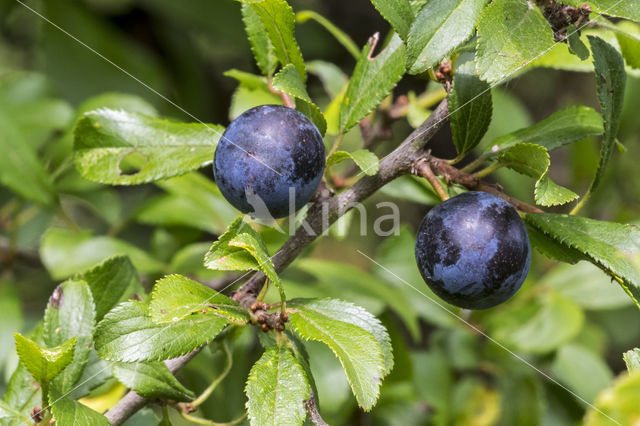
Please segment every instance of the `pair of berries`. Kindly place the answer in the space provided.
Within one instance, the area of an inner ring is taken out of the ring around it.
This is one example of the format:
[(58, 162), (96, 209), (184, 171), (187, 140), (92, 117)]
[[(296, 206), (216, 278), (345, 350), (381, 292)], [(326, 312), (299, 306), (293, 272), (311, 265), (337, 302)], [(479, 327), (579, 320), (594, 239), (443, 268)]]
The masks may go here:
[[(531, 251), (526, 228), (514, 208), (499, 197), (481, 192), (467, 192), (450, 199), (432, 209), (424, 218), (416, 239), (415, 254), (418, 267), (425, 281), (436, 294), (453, 305), (471, 309), (486, 309), (506, 301), (520, 288), (529, 270)], [(280, 218), (293, 213), (309, 202), (319, 186), (325, 166), (325, 148), (322, 136), (310, 120), (296, 110), (276, 105), (263, 105), (247, 111), (234, 120), (225, 131), (217, 147), (214, 162), (215, 179), (224, 197), (239, 210), (262, 217)]]

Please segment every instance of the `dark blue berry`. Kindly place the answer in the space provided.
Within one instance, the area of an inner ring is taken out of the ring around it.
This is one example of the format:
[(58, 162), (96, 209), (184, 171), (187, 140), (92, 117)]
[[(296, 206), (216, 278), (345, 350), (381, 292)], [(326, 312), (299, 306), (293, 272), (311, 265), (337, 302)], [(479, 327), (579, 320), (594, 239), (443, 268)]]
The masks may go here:
[(287, 216), (290, 212), (290, 193), (292, 196), (294, 212), (300, 209), (312, 198), (321, 180), (325, 165), (325, 146), (321, 135), (313, 123), (303, 114), (293, 109), (276, 105), (263, 105), (248, 110), (234, 120), (225, 131), (216, 149), (214, 160), (214, 174), (216, 182), (224, 197), (235, 207), (245, 213), (250, 213), (261, 218), (271, 216), (275, 218)]
[(526, 278), (530, 266), (531, 250), (525, 225), (514, 208), (499, 197), (484, 192), (467, 192), (447, 200), (429, 211), (421, 224), (416, 241), (415, 253), (417, 264), (426, 283), (436, 294), (449, 303), (463, 308), (474, 309), (487, 309), (504, 302), (516, 293)]

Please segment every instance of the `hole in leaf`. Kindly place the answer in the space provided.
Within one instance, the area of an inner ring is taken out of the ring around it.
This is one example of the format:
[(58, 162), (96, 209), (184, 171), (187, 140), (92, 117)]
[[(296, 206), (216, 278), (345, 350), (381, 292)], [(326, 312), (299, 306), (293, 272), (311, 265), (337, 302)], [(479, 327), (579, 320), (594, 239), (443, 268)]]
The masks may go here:
[(146, 156), (136, 151), (131, 151), (125, 155), (121, 158), (118, 164), (119, 174), (129, 176), (139, 173), (144, 166), (147, 160)]

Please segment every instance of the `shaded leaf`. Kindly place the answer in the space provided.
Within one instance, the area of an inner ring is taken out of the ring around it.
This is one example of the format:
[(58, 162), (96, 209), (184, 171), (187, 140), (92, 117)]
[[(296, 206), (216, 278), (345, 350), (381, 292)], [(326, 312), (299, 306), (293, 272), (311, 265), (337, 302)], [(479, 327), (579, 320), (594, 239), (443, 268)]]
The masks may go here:
[(409, 73), (416, 74), (421, 73), (439, 62), (458, 46), (469, 38), (473, 32), (480, 13), (486, 4), (487, 0), (428, 0), (413, 22), (407, 38), (407, 61)]
[[(222, 126), (196, 123), (181, 123), (120, 110), (100, 109), (86, 113), (77, 123), (74, 130), (74, 161), (77, 169), (84, 178), (97, 182), (114, 185), (128, 185), (145, 183), (183, 174), (212, 163), (215, 147), (224, 130)], [(130, 163), (131, 170), (127, 169), (124, 165)]]
[(584, 314), (580, 307), (568, 299), (555, 293), (550, 293), (537, 313), (525, 323), (517, 325), (499, 340), (506, 342), (508, 347), (514, 347), (521, 351), (532, 353), (547, 353), (560, 347), (575, 337), (580, 331), (584, 322)]
[(359, 50), (357, 46), (351, 38), (351, 37), (322, 15), (310, 10), (304, 10), (306, 11), (301, 11), (296, 14), (296, 18), (299, 23), (304, 23), (310, 20), (314, 20), (324, 27), (343, 47), (357, 59), (359, 54)]
[(352, 75), (340, 109), (339, 128), (341, 133), (345, 133), (373, 110), (391, 91), (404, 74), (406, 58), (404, 46), (400, 38), (396, 34), (387, 45), (376, 57), (371, 57), (374, 46), (371, 39), (363, 49)]
[(52, 401), (51, 410), (57, 425), (74, 425), (109, 426), (110, 424), (106, 417), (90, 408), (77, 401), (70, 399), (57, 391), (52, 393)]
[(567, 28), (567, 35), (569, 47), (570, 51), (577, 56), (582, 60), (587, 60), (590, 56), (590, 51), (582, 40), (580, 36), (579, 30), (577, 30), (575, 26), (572, 25)]
[(372, 408), (379, 396), (379, 390), (384, 372), (384, 360), (380, 344), (371, 333), (350, 323), (334, 319), (314, 310), (299, 305), (293, 309), (289, 309), (290, 323), (294, 332), (304, 339), (322, 342), (329, 346), (341, 362), (359, 406), (368, 411)]
[(250, 371), (245, 390), (248, 399), (247, 408), (251, 425), (301, 425), (306, 417), (304, 402), (309, 396), (309, 385), (302, 368), (289, 349), (284, 346), (274, 345), (268, 348), (254, 365)]
[(522, 174), (533, 178), (538, 179), (547, 172), (550, 162), (549, 155), (546, 148), (539, 145), (527, 143), (519, 143), (509, 148), (501, 153), (498, 158), (498, 162), (504, 166), (512, 169)]
[(175, 377), (163, 362), (158, 361), (156, 362), (148, 362), (126, 363), (118, 362), (113, 364), (113, 374), (123, 384), (145, 398), (164, 398), (182, 402), (192, 400), (194, 396), (193, 392), (183, 386)]
[(626, 74), (622, 57), (614, 47), (598, 37), (588, 36), (594, 60), (598, 98), (601, 106), (604, 119), (604, 134), (600, 157), (600, 161), (597, 172), (591, 187), (591, 191), (595, 190), (600, 184), (614, 147), (618, 132), (623, 105), (626, 82)]
[(101, 320), (115, 305), (126, 300), (135, 294), (140, 296), (144, 295), (144, 291), (136, 270), (128, 256), (115, 256), (107, 259), (102, 263), (79, 275), (79, 277), (88, 283), (95, 305), (95, 318), (96, 322)]
[(26, 199), (42, 204), (48, 205), (53, 204), (56, 198), (51, 179), (43, 165), (38, 158), (34, 149), (27, 142), (23, 134), (11, 120), (3, 114), (0, 114), (0, 150), (3, 154), (0, 158), (0, 183)]
[(142, 222), (160, 226), (189, 226), (216, 234), (220, 234), (224, 232), (227, 226), (237, 215), (237, 211), (225, 200), (216, 184), (197, 171), (158, 182), (156, 185), (168, 193), (151, 200), (142, 206), (138, 212), (137, 219)]
[(640, 308), (640, 229), (634, 226), (608, 222), (604, 222), (586, 218), (560, 214), (540, 213), (525, 214), (525, 220), (528, 224), (554, 240), (560, 245), (582, 253), (589, 261), (599, 267), (619, 283)]
[(548, 236), (531, 225), (526, 224), (527, 226), (527, 230), (531, 244), (543, 255), (550, 259), (568, 263), (574, 264), (582, 260), (586, 260), (585, 256), (577, 250), (563, 245), (554, 239)]
[(620, 309), (634, 304), (621, 287), (611, 282), (610, 277), (589, 262), (581, 262), (575, 265), (568, 265), (560, 264), (555, 267), (539, 281), (541, 283), (554, 289), (561, 294), (584, 308), (590, 310), (601, 310)]
[(149, 307), (149, 312), (153, 322), (161, 324), (178, 321), (196, 314), (211, 312), (224, 318), (231, 323), (238, 325), (246, 325), (250, 319), (248, 312), (236, 302), (224, 295), (204, 285), (180, 275), (170, 275), (164, 277), (155, 283)]
[(579, 196), (574, 192), (564, 187), (557, 185), (548, 177), (548, 173), (546, 173), (536, 182), (535, 189), (535, 198), (536, 204), (543, 206), (553, 206), (562, 205), (577, 199)]
[(344, 72), (336, 65), (330, 62), (319, 60), (315, 60), (306, 63), (306, 65), (308, 72), (317, 76), (320, 80), (326, 92), (332, 99), (336, 97), (341, 93), (348, 83), (348, 79)]
[(489, 85), (478, 78), (475, 74), (473, 62), (467, 62), (456, 69), (451, 92), (449, 96), (449, 115), (454, 144), (459, 155), (465, 154), (477, 146), (482, 139), (488, 128), (492, 118), (492, 99)]
[(88, 284), (84, 281), (70, 280), (58, 285), (49, 300), (44, 316), (43, 340), (48, 347), (52, 347), (61, 345), (73, 338), (77, 341), (73, 355), (73, 360), (54, 381), (55, 387), (64, 393), (70, 392), (82, 374), (88, 359), (92, 345), (95, 322), (95, 309), (93, 299)]
[(593, 401), (601, 390), (607, 387), (613, 378), (613, 375), (606, 362), (597, 355), (580, 345), (576, 344), (571, 344), (563, 346), (559, 349), (553, 362), (551, 369), (555, 376), (579, 396), (588, 402)]
[(477, 68), (481, 78), (491, 83), (498, 82), (512, 75), (551, 48), (554, 44), (553, 32), (539, 8), (530, 3), (517, 0), (495, 0), (482, 12), (477, 24), (478, 35), (477, 58)]
[(152, 273), (161, 271), (165, 266), (156, 260), (144, 251), (124, 241), (106, 236), (93, 236), (87, 231), (76, 231), (60, 228), (51, 228), (43, 235), (40, 247), (40, 255), (44, 265), (54, 279), (61, 279), (83, 271), (102, 261), (106, 258), (116, 255), (125, 255), (129, 257), (135, 267), (143, 273)]
[(491, 151), (497, 153), (518, 143), (529, 143), (543, 146), (549, 151), (553, 150), (567, 144), (592, 136), (601, 135), (603, 131), (603, 125), (602, 116), (591, 108), (583, 106), (573, 106), (558, 111), (533, 125), (502, 136), (491, 143)]
[(368, 150), (364, 149), (352, 152), (340, 151), (335, 152), (327, 159), (327, 168), (333, 165), (349, 159), (353, 160), (362, 171), (364, 173), (368, 175), (375, 175), (379, 169), (379, 160), (375, 154)]
[(129, 362), (149, 360), (162, 360), (179, 357), (211, 341), (228, 323), (227, 319), (210, 312), (172, 323), (158, 324), (153, 322), (145, 304), (135, 301), (129, 301), (119, 305), (106, 315), (96, 328), (95, 337), (95, 347), (99, 356), (107, 360)]

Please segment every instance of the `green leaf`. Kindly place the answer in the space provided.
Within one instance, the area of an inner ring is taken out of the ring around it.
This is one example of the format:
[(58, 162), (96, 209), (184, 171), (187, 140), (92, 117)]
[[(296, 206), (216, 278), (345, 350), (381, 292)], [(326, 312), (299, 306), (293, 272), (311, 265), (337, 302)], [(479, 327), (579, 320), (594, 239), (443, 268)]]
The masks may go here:
[(70, 399), (57, 391), (52, 393), (52, 398), (53, 403), (51, 407), (52, 413), (57, 425), (74, 425), (109, 426), (110, 424), (106, 417), (83, 404), (77, 401)]
[(404, 74), (406, 61), (405, 48), (400, 38), (396, 34), (387, 45), (376, 57), (372, 57), (375, 43), (370, 40), (364, 48), (356, 65), (352, 75), (340, 109), (339, 128), (341, 133), (345, 133), (373, 110), (391, 91)]
[(230, 271), (242, 271), (249, 270), (262, 271), (276, 286), (280, 293), (281, 301), (285, 300), (284, 290), (280, 279), (275, 270), (272, 260), (268, 255), (266, 247), (259, 233), (243, 222), (241, 215), (228, 227), (227, 231), (214, 242), (205, 257), (204, 264), (208, 269)]
[(560, 214), (538, 213), (530, 213), (525, 215), (525, 220), (528, 224), (554, 240), (560, 245), (580, 252), (592, 263), (599, 267), (619, 283), (640, 308), (640, 229), (634, 226), (608, 222), (604, 222), (586, 218)]
[(209, 231), (217, 235), (223, 233), (229, 223), (235, 219), (237, 212), (224, 198), (216, 184), (200, 173), (194, 172), (181, 176), (157, 182), (156, 185), (166, 191), (168, 195), (157, 198), (142, 208), (138, 215), (138, 220), (160, 226), (173, 225), (186, 225)]
[(585, 4), (590, 5), (592, 12), (592, 18), (599, 17), (600, 14), (608, 16), (612, 16), (626, 18), (635, 21), (640, 21), (640, 0), (625, 0), (621, 1), (617, 0), (564, 0), (563, 3), (577, 7), (580, 7)]
[(290, 323), (294, 332), (304, 339), (317, 341), (327, 344), (337, 356), (342, 365), (358, 403), (362, 408), (368, 411), (374, 406), (379, 395), (379, 390), (385, 369), (383, 354), (380, 344), (370, 332), (350, 323), (334, 319), (313, 309), (298, 304), (294, 309), (289, 309)]
[(32, 420), (23, 414), (19, 411), (15, 409), (5, 402), (0, 399), (0, 423), (9, 419), (17, 419), (25, 424), (29, 425), (33, 424)]
[(77, 341), (73, 355), (73, 360), (55, 380), (54, 385), (63, 393), (70, 392), (82, 374), (88, 359), (92, 345), (95, 322), (95, 311), (93, 299), (87, 282), (70, 280), (58, 285), (49, 300), (44, 316), (44, 324), (43, 337), (45, 344), (49, 347), (55, 347), (73, 338)]
[(245, 390), (248, 400), (246, 404), (251, 425), (300, 425), (304, 422), (306, 415), (304, 403), (309, 397), (309, 385), (303, 369), (289, 349), (284, 346), (274, 345), (268, 348), (254, 365), (250, 371)]
[(145, 398), (161, 398), (184, 402), (192, 400), (195, 396), (192, 391), (183, 386), (175, 377), (163, 362), (148, 362), (126, 363), (118, 362), (113, 364), (113, 374), (123, 384)]
[(302, 77), (303, 81), (306, 81), (306, 72), (303, 58), (299, 47), (296, 41), (294, 33), (295, 21), (295, 15), (292, 9), (285, 0), (263, 0), (249, 3), (259, 17), (273, 47), (275, 54), (283, 66), (293, 64)]
[(549, 155), (546, 148), (540, 145), (528, 143), (519, 143), (512, 146), (501, 153), (498, 158), (498, 163), (515, 171), (522, 174), (533, 178), (538, 179), (547, 172), (550, 162)]
[(549, 151), (570, 143), (592, 136), (601, 135), (603, 131), (603, 125), (602, 116), (592, 108), (580, 106), (566, 108), (558, 111), (533, 125), (502, 136), (491, 143), (491, 149), (486, 152), (498, 152), (519, 143), (537, 144), (543, 146)]
[(249, 42), (257, 64), (264, 75), (272, 75), (277, 65), (277, 61), (272, 43), (271, 43), (259, 16), (249, 3), (243, 3), (241, 9), (242, 13), (242, 17)]
[(459, 45), (468, 39), (472, 34), (479, 16), (487, 1), (483, 0), (428, 0), (413, 23), (407, 37), (407, 61), (409, 73), (416, 74), (421, 73), (436, 64), (449, 54)]
[(51, 179), (37, 156), (33, 147), (28, 144), (23, 133), (9, 117), (0, 113), (0, 150), (3, 154), (0, 158), (0, 184), (7, 187), (22, 197), (40, 204), (49, 205), (53, 204), (56, 198)]
[[(396, 313), (402, 320), (415, 340), (419, 340), (420, 332), (416, 310), (412, 308), (407, 308), (411, 303), (412, 294), (409, 298), (402, 292), (402, 284), (387, 282), (372, 275), (352, 265), (324, 260), (307, 258), (298, 260), (294, 267), (316, 277), (317, 282), (311, 283), (306, 282), (300, 286), (300, 290), (295, 296), (310, 297), (314, 296), (323, 297), (332, 296), (357, 303), (375, 314), (381, 314), (387, 306)], [(296, 289), (291, 284), (287, 282), (288, 289)], [(312, 290), (316, 294), (309, 294)], [(415, 267), (415, 260), (412, 266)]]
[(250, 319), (248, 312), (236, 302), (224, 295), (204, 285), (180, 275), (168, 275), (156, 282), (151, 297), (149, 312), (153, 322), (161, 324), (178, 321), (196, 314), (211, 312), (224, 318), (231, 323), (237, 325), (246, 325)]
[(584, 314), (580, 307), (570, 300), (552, 291), (544, 300), (542, 306), (533, 317), (522, 324), (516, 324), (506, 335), (495, 337), (508, 346), (516, 348), (520, 351), (531, 353), (542, 354), (550, 352), (560, 347), (575, 337), (580, 331), (584, 323)]
[(531, 244), (543, 255), (550, 259), (573, 264), (586, 259), (584, 255), (578, 251), (570, 247), (564, 246), (552, 238), (546, 235), (531, 225), (527, 225), (527, 230)]
[(621, 425), (631, 425), (637, 420), (640, 415), (640, 408), (637, 402), (637, 396), (640, 392), (640, 373), (635, 372), (628, 375), (623, 374), (615, 381), (611, 387), (601, 392), (594, 404), (596, 409), (590, 409), (585, 417), (584, 426), (607, 426), (612, 424), (612, 418)]
[(196, 123), (180, 123), (121, 110), (99, 109), (85, 114), (77, 123), (74, 130), (74, 161), (77, 169), (84, 178), (101, 183), (115, 185), (129, 185), (145, 183), (184, 174), (212, 163), (215, 147), (224, 130), (222, 126)]
[(537, 204), (547, 206), (560, 205), (575, 200), (579, 196), (572, 191), (556, 184), (548, 177), (548, 169), (550, 165), (550, 159), (547, 150), (544, 146), (530, 143), (518, 143), (500, 152), (497, 163), (510, 168), (522, 174), (538, 180), (535, 186), (535, 199)]
[(273, 88), (288, 94), (296, 98), (296, 105), (298, 110), (309, 117), (323, 136), (326, 132), (327, 124), (321, 111), (312, 101), (307, 92), (304, 81), (294, 65), (290, 64), (280, 70), (274, 77), (272, 83)]
[(306, 65), (308, 72), (317, 76), (320, 80), (327, 94), (333, 99), (337, 97), (345, 88), (348, 83), (348, 79), (344, 72), (336, 65), (330, 62), (319, 60), (315, 60), (306, 63)]
[(135, 294), (139, 296), (144, 295), (144, 291), (136, 270), (128, 256), (113, 256), (100, 264), (79, 275), (79, 277), (88, 283), (95, 305), (95, 320), (100, 321), (115, 305), (128, 299)]
[[(43, 406), (42, 399), (42, 393), (40, 387), (26, 368), (23, 362), (18, 362), (17, 366), (12, 375), (8, 383), (7, 391), (3, 399), (8, 405), (21, 412), (23, 416), (30, 418), (32, 410), (34, 406)], [(42, 345), (42, 322), (40, 321), (33, 331), (27, 336), (38, 344)], [(21, 423), (14, 422), (8, 422), (9, 425), (17, 425)], [(3, 420), (0, 420), (0, 424), (5, 424)]]
[(626, 365), (629, 372), (640, 371), (640, 348), (635, 348), (628, 351), (623, 354), (623, 359)]
[(363, 308), (352, 303), (334, 299), (295, 299), (288, 302), (288, 307), (295, 308), (300, 307), (318, 313), (334, 320), (350, 323), (367, 331), (375, 337), (381, 347), (384, 360), (384, 370), (383, 374), (386, 375), (390, 373), (394, 365), (393, 352), (390, 338), (386, 329), (378, 319)]
[(535, 189), (535, 198), (536, 204), (549, 207), (552, 206), (562, 205), (577, 199), (579, 196), (574, 192), (556, 184), (548, 177), (548, 173), (546, 173), (536, 182)]
[(631, 67), (636, 69), (640, 69), (640, 27), (634, 23), (626, 21), (622, 21), (617, 24), (618, 31), (616, 31), (616, 37), (621, 50), (621, 52), (627, 64)]
[(481, 78), (491, 83), (498, 82), (512, 75), (545, 52), (554, 46), (553, 32), (538, 7), (519, 0), (495, 0), (481, 13), (478, 23), (477, 69)]
[(600, 161), (597, 172), (591, 187), (591, 192), (599, 186), (612, 153), (618, 133), (623, 105), (626, 82), (626, 72), (624, 68), (624, 62), (619, 52), (612, 46), (598, 37), (588, 36), (594, 60), (598, 98), (601, 106), (604, 119), (604, 134), (600, 157)]
[(449, 98), (449, 115), (454, 144), (459, 155), (463, 155), (477, 146), (482, 139), (488, 128), (492, 118), (492, 98), (489, 85), (478, 78), (475, 74), (473, 62), (468, 62), (457, 68), (454, 76), (452, 88)]
[(51, 382), (68, 365), (72, 362), (74, 349), (76, 344), (76, 339), (75, 337), (65, 342), (59, 346), (51, 348), (45, 348), (18, 333), (15, 333), (16, 350), (19, 358), (36, 381), (43, 386)]
[(231, 69), (224, 72), (223, 75), (234, 79), (243, 87), (251, 89), (261, 89), (270, 90), (266, 78), (258, 75), (243, 71), (235, 69)]
[(582, 40), (579, 31), (575, 26), (571, 25), (567, 29), (568, 42), (570, 51), (577, 56), (582, 60), (587, 60), (590, 56), (590, 52), (588, 48)]
[(375, 175), (379, 169), (379, 158), (369, 150), (363, 149), (352, 152), (340, 151), (335, 152), (327, 159), (327, 168), (333, 165), (349, 159), (353, 160), (360, 169), (367, 175)]
[(213, 340), (228, 323), (227, 319), (210, 312), (179, 321), (163, 324), (157, 324), (153, 322), (145, 304), (137, 301), (129, 301), (119, 305), (106, 315), (96, 328), (95, 337), (95, 346), (99, 356), (107, 360), (129, 362), (149, 360), (162, 360), (179, 357)]
[(589, 262), (580, 262), (574, 265), (559, 264), (541, 278), (538, 282), (555, 290), (587, 310), (608, 310), (624, 308), (634, 304), (621, 287), (611, 282), (610, 277)]
[(324, 27), (343, 47), (357, 59), (359, 55), (359, 50), (357, 46), (348, 34), (347, 34), (322, 15), (310, 10), (304, 10), (306, 11), (301, 11), (296, 14), (296, 18), (299, 23), (304, 23), (310, 20), (314, 20)]
[(607, 387), (613, 378), (613, 374), (605, 361), (601, 358), (581, 345), (575, 344), (571, 344), (563, 346), (559, 349), (550, 369), (559, 380), (587, 402), (593, 401), (601, 390)]
[(393, 29), (397, 32), (401, 39), (406, 40), (415, 17), (409, 0), (371, 0), (371, 2), (378, 11), (391, 25)]
[(163, 270), (164, 265), (156, 260), (144, 251), (124, 241), (106, 236), (93, 236), (87, 231), (76, 231), (60, 228), (51, 228), (43, 235), (40, 247), (40, 255), (44, 265), (54, 279), (61, 279), (83, 271), (91, 267), (109, 257), (116, 255), (128, 255), (135, 267), (143, 273), (154, 273)]

